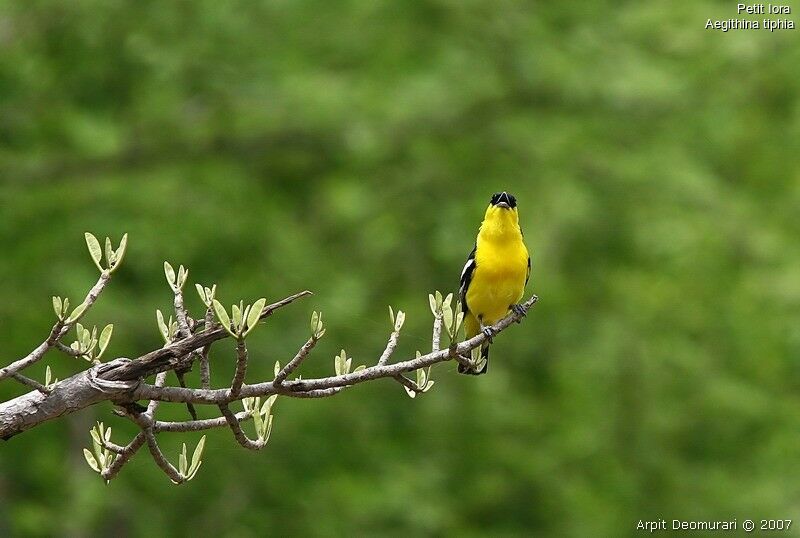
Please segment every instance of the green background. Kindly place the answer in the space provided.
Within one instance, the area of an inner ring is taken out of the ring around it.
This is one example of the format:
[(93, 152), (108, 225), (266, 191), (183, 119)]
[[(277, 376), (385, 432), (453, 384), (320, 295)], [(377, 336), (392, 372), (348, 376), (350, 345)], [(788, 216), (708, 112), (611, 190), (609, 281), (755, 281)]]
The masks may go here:
[[(408, 312), (396, 359), (430, 347), (429, 291), (453, 291), (491, 192), (506, 189), (516, 195), (534, 267), (528, 292), (542, 297), (526, 321), (497, 338), (489, 376), (457, 376), (453, 363), (434, 367), (432, 391), (411, 401), (396, 382), (374, 381), (327, 400), (277, 400), (271, 445), (257, 454), (240, 448), (226, 429), (210, 432), (202, 468), (193, 482), (175, 488), (143, 451), (107, 486), (86, 466), (81, 453), (95, 419), (114, 425), (114, 441), (125, 443), (136, 431), (105, 404), (51, 423), (0, 444), (0, 534), (25, 536), (290, 535), (610, 536), (633, 535), (638, 519), (800, 518), (800, 106), (800, 42), (796, 31), (706, 31), (706, 18), (734, 18), (734, 2), (299, 1), (301, 2), (0, 1), (0, 294), (3, 363), (24, 355), (44, 338), (53, 320), (50, 295), (67, 295), (75, 304), (97, 277), (82, 240), (84, 231), (114, 238), (130, 233), (128, 257), (86, 322), (116, 325), (109, 355), (134, 357), (160, 346), (154, 312), (172, 304), (161, 270), (164, 259), (190, 268), (187, 305), (200, 316), (193, 283), (217, 284), (223, 302), (281, 297), (308, 287), (316, 294), (282, 311), (252, 335), (250, 381), (269, 379), (275, 360), (287, 361), (307, 337), (310, 311), (323, 310), (329, 331), (303, 369), (304, 377), (328, 375), (341, 347), (358, 363), (374, 364), (389, 333), (387, 304)], [(214, 383), (222, 387), (233, 373), (234, 349), (223, 341), (212, 352)], [(42, 380), (45, 362), (63, 379), (87, 365), (54, 352), (28, 374)], [(164, 434), (160, 441), (174, 463), (183, 441), (193, 447), (199, 434)], [(164, 405), (162, 418), (186, 418), (185, 407)], [(6, 380), (0, 394), (7, 399), (25, 390)]]

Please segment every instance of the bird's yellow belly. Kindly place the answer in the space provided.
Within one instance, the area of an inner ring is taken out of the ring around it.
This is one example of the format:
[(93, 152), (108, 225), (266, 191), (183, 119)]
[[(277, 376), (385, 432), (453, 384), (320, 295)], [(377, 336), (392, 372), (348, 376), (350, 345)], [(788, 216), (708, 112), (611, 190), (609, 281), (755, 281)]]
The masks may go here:
[(520, 256), (519, 260), (502, 259), (502, 263), (493, 263), (492, 259), (486, 260), (478, 259), (472, 281), (467, 291), (466, 300), (469, 310), (475, 317), (480, 318), (484, 325), (492, 324), (505, 316), (508, 312), (510, 305), (518, 303), (523, 296), (527, 272), (527, 252), (524, 257)]

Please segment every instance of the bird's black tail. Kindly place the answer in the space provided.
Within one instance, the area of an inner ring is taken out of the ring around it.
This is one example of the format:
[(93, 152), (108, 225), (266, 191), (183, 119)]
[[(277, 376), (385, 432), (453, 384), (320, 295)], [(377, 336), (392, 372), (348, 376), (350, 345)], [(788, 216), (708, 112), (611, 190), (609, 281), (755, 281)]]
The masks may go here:
[(462, 374), (471, 375), (481, 375), (487, 373), (488, 369), (489, 353), (489, 342), (483, 342), (480, 349), (481, 349), (480, 355), (483, 365), (481, 369), (477, 371), (469, 369), (459, 363), (458, 368), (458, 372)]

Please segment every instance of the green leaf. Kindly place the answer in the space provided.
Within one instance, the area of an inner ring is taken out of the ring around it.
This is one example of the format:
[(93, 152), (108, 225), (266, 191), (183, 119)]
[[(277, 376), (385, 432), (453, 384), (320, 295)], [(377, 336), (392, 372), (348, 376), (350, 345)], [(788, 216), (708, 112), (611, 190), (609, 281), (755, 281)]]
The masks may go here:
[(397, 312), (395, 326), (395, 331), (398, 332), (400, 331), (404, 323), (405, 319), (405, 313), (400, 310)]
[(450, 306), (453, 298), (453, 293), (448, 293), (448, 294), (443, 301), (443, 304)]
[(361, 371), (366, 369), (366, 365), (362, 365), (364, 364), (357, 366), (353, 371), (353, 373)]
[(113, 266), (115, 261), (114, 250), (113, 252), (111, 241), (109, 237), (105, 237), (105, 252), (107, 263), (109, 268)]
[(91, 258), (95, 264), (102, 273), (103, 269), (100, 263), (102, 256), (102, 249), (98, 240), (92, 233), (86, 232), (85, 237), (86, 243), (90, 253)]
[(457, 335), (459, 330), (462, 325), (462, 324), (464, 317), (464, 313), (463, 311), (459, 311), (456, 315), (455, 326), (454, 331), (454, 335)]
[(261, 314), (266, 306), (266, 298), (260, 298), (253, 304), (246, 319), (247, 319), (247, 331), (248, 333), (254, 329), (257, 325), (260, 319)]
[(190, 479), (194, 477), (202, 462), (202, 457), (204, 449), (206, 438), (205, 434), (203, 435), (197, 446), (194, 451), (192, 456), (191, 465), (188, 472)]
[(403, 386), (403, 387), (410, 398), (414, 399), (416, 396), (416, 391), (410, 389), (404, 385)]
[(83, 314), (87, 308), (87, 304), (84, 302), (77, 306), (73, 311), (67, 320), (67, 323), (73, 323), (79, 319)]
[(188, 276), (188, 269), (187, 271), (181, 263), (178, 271), (176, 281), (176, 286), (178, 289), (182, 289)]
[(165, 276), (169, 285), (174, 289), (175, 287), (176, 276), (173, 268), (169, 262), (165, 261), (164, 264), (164, 270)]
[(52, 377), (52, 373), (49, 364), (46, 368), (45, 379), (45, 386), (49, 386)]
[(276, 361), (274, 367), (274, 376), (277, 376), (280, 371), (281, 371), (281, 366), (279, 361)]
[(202, 302), (208, 306), (208, 299), (206, 295), (205, 290), (199, 283), (196, 283), (195, 286), (199, 296), (200, 297)]
[(219, 321), (226, 330), (231, 334), (235, 336), (231, 329), (231, 321), (224, 307), (218, 300), (214, 299), (213, 304), (214, 310), (217, 317)]
[(179, 471), (181, 475), (186, 476), (188, 469), (187, 448), (184, 442), (182, 446), (182, 451), (179, 457)]
[(102, 445), (101, 444), (101, 439), (100, 435), (97, 430), (97, 427), (90, 429), (90, 434), (96, 446)]
[(269, 414), (273, 405), (277, 398), (277, 395), (273, 395), (266, 399), (260, 410), (260, 414), (265, 415)]
[(395, 316), (393, 310), (393, 309), (390, 305), (389, 308), (389, 312), (390, 322), (393, 327), (395, 324)]
[(429, 304), (433, 315), (436, 316), (438, 315), (438, 309), (436, 300), (433, 294), (429, 294)]
[(128, 233), (124, 233), (122, 238), (118, 247), (115, 253), (115, 259), (114, 266), (112, 269), (112, 271), (120, 266), (125, 255), (127, 249)]
[(63, 306), (62, 299), (56, 295), (52, 297), (53, 308), (56, 315), (58, 319), (62, 319), (62, 310)]
[(443, 302), (442, 296), (441, 292), (437, 290), (435, 293), (437, 306), (441, 306)]
[(256, 435), (260, 437), (260, 433), (262, 426), (263, 418), (259, 412), (258, 413), (258, 409), (254, 409), (253, 418)]
[(170, 337), (169, 329), (164, 319), (162, 312), (157, 308), (156, 314), (157, 320), (157, 324), (160, 332), (165, 342), (169, 342), (169, 335)]
[(104, 328), (100, 334), (99, 339), (99, 349), (98, 358), (103, 354), (107, 347), (110, 341), (112, 335), (113, 329), (113, 324), (107, 324)]
[(87, 462), (92, 469), (96, 472), (101, 473), (100, 469), (94, 456), (88, 449), (84, 448), (83, 450), (84, 456)]
[(242, 308), (238, 305), (234, 304), (232, 307), (232, 321), (234, 326), (234, 330), (239, 333), (242, 327)]

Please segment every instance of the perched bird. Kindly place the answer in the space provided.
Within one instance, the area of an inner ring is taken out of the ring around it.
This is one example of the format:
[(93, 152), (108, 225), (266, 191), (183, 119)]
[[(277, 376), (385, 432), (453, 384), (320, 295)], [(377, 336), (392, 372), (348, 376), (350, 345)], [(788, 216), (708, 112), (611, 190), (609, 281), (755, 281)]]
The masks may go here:
[(464, 318), (465, 335), (468, 340), (482, 330), (488, 338), (481, 346), (480, 358), (483, 365), (479, 371), (470, 370), (459, 364), (458, 372), (476, 375), (486, 373), (488, 366), (489, 347), (493, 333), (490, 326), (506, 316), (510, 309), (523, 316), (525, 310), (519, 303), (530, 275), (530, 257), (523, 240), (523, 234), (520, 227), (516, 198), (505, 191), (492, 196), (477, 236), (476, 244), (469, 256), (461, 274), (460, 285), (460, 297)]

